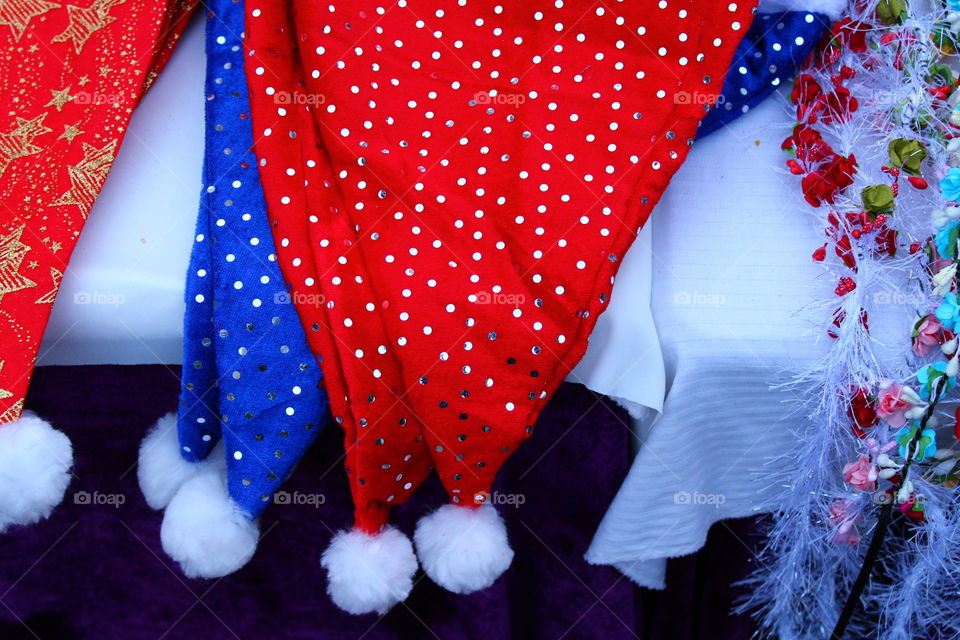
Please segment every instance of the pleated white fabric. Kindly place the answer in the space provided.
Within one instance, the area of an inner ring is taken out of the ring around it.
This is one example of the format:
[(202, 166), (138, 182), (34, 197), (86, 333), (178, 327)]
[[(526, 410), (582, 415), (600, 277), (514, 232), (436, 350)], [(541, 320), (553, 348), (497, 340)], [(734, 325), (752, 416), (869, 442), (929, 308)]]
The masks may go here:
[[(639, 451), (627, 478), (600, 527), (586, 556), (591, 563), (614, 565), (641, 586), (663, 589), (666, 558), (692, 553), (702, 546), (711, 525), (719, 520), (771, 510), (771, 488), (765, 480), (765, 467), (790, 444), (790, 426), (801, 420), (790, 392), (774, 387), (821, 354), (826, 337), (797, 313), (806, 301), (821, 296), (835, 285), (819, 278), (820, 270), (809, 256), (820, 241), (798, 194), (797, 178), (783, 173), (785, 156), (778, 146), (789, 131), (782, 105), (774, 98), (731, 126), (697, 143), (653, 214), (651, 242), (637, 242), (627, 256), (611, 298), (611, 306), (591, 340), (591, 349), (607, 346), (602, 352), (590, 353), (576, 373), (592, 388), (625, 399), (636, 416), (638, 404), (651, 408), (650, 415), (638, 425)], [(644, 278), (649, 278), (654, 330), (649, 329), (642, 305)], [(640, 347), (623, 348), (600, 331), (620, 332)], [(610, 374), (624, 373), (613, 385), (597, 384), (598, 369)], [(657, 335), (662, 349), (664, 370), (651, 343)], [(665, 399), (652, 396), (662, 374)]]

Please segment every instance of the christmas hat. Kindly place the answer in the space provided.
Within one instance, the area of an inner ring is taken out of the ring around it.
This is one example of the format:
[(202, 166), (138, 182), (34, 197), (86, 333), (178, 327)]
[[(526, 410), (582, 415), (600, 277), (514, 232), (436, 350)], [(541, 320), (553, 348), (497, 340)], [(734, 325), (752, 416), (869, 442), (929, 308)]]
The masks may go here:
[(205, 182), (187, 278), (184, 357), (179, 413), (161, 418), (141, 446), (138, 476), (145, 498), (152, 507), (165, 510), (161, 533), (163, 547), (190, 577), (219, 577), (242, 567), (253, 555), (258, 539), (257, 519), (325, 423), (327, 403), (319, 365), (309, 348), (277, 263), (253, 155), (249, 108), (242, 65), (243, 4), (227, 0), (213, 0), (207, 4), (207, 77)]
[[(339, 606), (353, 613), (384, 611), (408, 594), (418, 559), (430, 578), (451, 591), (466, 593), (489, 586), (513, 559), (503, 523), (488, 498), (494, 475), (506, 458), (530, 435), (539, 410), (584, 353), (587, 337), (607, 300), (619, 262), (692, 144), (698, 122), (715, 99), (735, 49), (754, 16), (752, 2), (645, 1), (583, 5), (574, 2), (501, 4), (490, 0), (428, 1), (373, 8), (364, 3), (260, 0), (248, 5), (246, 62), (260, 170), (281, 267), (298, 300), (323, 299), (324, 305), (298, 305), (302, 322), (322, 328), (310, 336), (322, 359), (334, 416), (345, 432), (346, 466), (355, 507), (354, 529), (337, 535), (322, 558), (329, 575), (328, 592)], [(419, 522), (415, 535), (416, 557), (407, 537), (387, 524), (389, 508), (404, 501), (435, 468), (452, 501)]]
[(774, 2), (772, 11), (767, 12), (769, 3), (761, 1), (758, 13), (737, 50), (717, 102), (701, 122), (697, 134), (701, 138), (728, 124), (763, 101), (785, 81), (792, 77), (839, 15), (846, 3), (842, 1), (828, 2), (812, 2), (809, 10), (792, 10), (802, 8), (805, 3), (800, 2), (789, 5), (781, 2)]
[(0, 60), (0, 196), (6, 208), (0, 218), (0, 532), (15, 524), (30, 524), (48, 516), (62, 498), (70, 479), (72, 448), (69, 439), (36, 414), (21, 411), (40, 343), (71, 253), (93, 203), (106, 178), (134, 107), (164, 64), (192, 12), (194, 1), (141, 0), (124, 3), (114, 0), (95, 0), (78, 5), (42, 0), (0, 2), (0, 48), (9, 53)]

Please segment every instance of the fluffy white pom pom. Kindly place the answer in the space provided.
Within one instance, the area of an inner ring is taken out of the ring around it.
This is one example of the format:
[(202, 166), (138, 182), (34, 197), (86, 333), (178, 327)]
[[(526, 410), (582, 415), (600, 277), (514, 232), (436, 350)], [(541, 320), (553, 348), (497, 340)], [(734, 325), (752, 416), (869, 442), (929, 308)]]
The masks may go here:
[(225, 468), (225, 461), (222, 451), (222, 444), (218, 444), (205, 461), (196, 463), (187, 461), (180, 455), (177, 428), (177, 417), (175, 413), (168, 413), (159, 419), (141, 444), (139, 454), (138, 475), (139, 485), (147, 503), (152, 509), (163, 509), (168, 505), (176, 492), (187, 480), (207, 470), (219, 470)]
[(413, 577), (417, 569), (417, 562), (410, 539), (400, 531), (388, 526), (378, 534), (370, 535), (359, 530), (343, 531), (336, 535), (322, 556), (321, 565), (328, 571), (328, 584), (327, 591), (334, 603), (343, 610), (356, 615), (375, 612), (384, 614), (393, 606), (406, 598), (413, 586)]
[(49, 516), (54, 507), (60, 503), (70, 480), (69, 471), (73, 462), (72, 446), (67, 436), (33, 413), (27, 411), (15, 422), (0, 424), (0, 532), (14, 524), (31, 524)]
[(161, 528), (161, 542), (166, 553), (179, 563), (185, 575), (189, 577), (212, 578), (225, 576), (241, 568), (250, 560), (256, 549), (259, 537), (257, 522), (249, 519), (228, 495), (225, 477), (218, 472), (208, 471), (187, 480), (175, 494), (166, 509)]
[(760, 0), (758, 7), (758, 12), (769, 13), (791, 11), (805, 11), (809, 12), (822, 13), (835, 20), (841, 17), (848, 4), (847, 0)]
[(509, 567), (514, 554), (509, 546), (505, 525), (494, 507), (488, 503), (477, 508), (447, 504), (418, 522), (414, 537), (418, 555), (425, 572), (438, 584), (451, 592), (465, 594), (489, 587)]

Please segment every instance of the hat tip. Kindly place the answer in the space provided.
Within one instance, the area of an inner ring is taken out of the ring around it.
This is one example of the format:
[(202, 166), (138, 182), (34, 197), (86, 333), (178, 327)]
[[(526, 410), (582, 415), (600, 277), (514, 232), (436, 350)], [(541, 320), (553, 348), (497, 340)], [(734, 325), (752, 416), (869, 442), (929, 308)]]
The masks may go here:
[(414, 538), (419, 558), (425, 571), (434, 582), (454, 593), (467, 594), (489, 587), (504, 573), (511, 563), (514, 555), (509, 545), (505, 523), (491, 504), (474, 507), (447, 504), (418, 522)]
[(387, 527), (378, 533), (370, 534), (359, 529), (338, 532), (322, 555), (321, 564), (328, 572), (328, 593), (336, 605), (346, 612), (357, 615), (372, 613), (384, 614), (397, 603), (406, 599), (413, 586), (413, 578), (418, 566), (410, 539), (402, 532), (392, 527)]

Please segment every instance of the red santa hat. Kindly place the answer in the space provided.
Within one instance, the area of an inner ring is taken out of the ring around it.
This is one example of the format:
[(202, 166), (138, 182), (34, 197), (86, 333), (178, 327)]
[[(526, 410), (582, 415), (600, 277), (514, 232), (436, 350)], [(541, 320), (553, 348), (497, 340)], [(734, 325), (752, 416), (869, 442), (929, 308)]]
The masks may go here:
[[(753, 3), (668, 0), (584, 5), (572, 2), (503, 4), (486, 0), (399, 2), (389, 9), (360, 2), (321, 3), (259, 0), (248, 2), (248, 70), (256, 147), (281, 268), (313, 346), (321, 354), (333, 415), (345, 432), (346, 466), (355, 507), (355, 529), (337, 535), (323, 557), (334, 601), (350, 612), (385, 611), (409, 592), (418, 559), (429, 577), (449, 590), (463, 594), (491, 585), (513, 559), (504, 525), (488, 498), (497, 469), (532, 432), (539, 411), (582, 355), (597, 317), (604, 310), (620, 260), (692, 144), (698, 122), (715, 99), (734, 50), (752, 20)], [(415, 535), (416, 555), (407, 537), (387, 524), (390, 507), (404, 502), (434, 468), (449, 494), (450, 502), (419, 522)]]

